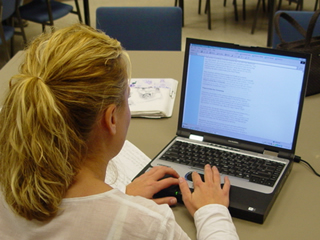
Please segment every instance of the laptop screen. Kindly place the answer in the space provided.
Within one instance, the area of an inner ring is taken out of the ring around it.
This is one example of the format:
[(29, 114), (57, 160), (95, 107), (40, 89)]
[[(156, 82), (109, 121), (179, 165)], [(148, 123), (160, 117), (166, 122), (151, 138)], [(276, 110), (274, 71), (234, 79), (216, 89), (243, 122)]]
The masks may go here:
[(289, 150), (294, 150), (305, 91), (305, 83), (309, 66), (309, 55), (292, 53), (264, 48), (252, 48), (231, 44), (192, 39), (187, 39), (180, 114), (179, 126), (192, 132), (214, 135), (254, 143), (261, 145)]

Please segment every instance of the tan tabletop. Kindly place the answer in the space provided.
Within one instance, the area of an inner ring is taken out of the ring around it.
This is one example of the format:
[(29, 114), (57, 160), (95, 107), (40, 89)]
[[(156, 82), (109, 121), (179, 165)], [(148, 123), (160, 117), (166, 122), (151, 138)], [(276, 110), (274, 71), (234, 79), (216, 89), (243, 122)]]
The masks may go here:
[[(237, 229), (240, 239), (251, 240), (261, 240), (268, 239), (276, 240), (281, 239), (300, 240), (319, 239), (320, 233), (320, 178), (315, 176), (313, 172), (303, 163), (299, 164), (295, 163), (291, 173), (280, 194), (273, 206), (264, 224), (258, 224), (234, 218), (233, 219)], [(180, 85), (176, 100), (173, 116), (167, 119), (132, 119), (127, 138), (144, 152), (152, 159), (175, 135), (177, 126), (180, 94)], [(183, 62), (183, 52), (157, 52), (129, 51), (133, 67), (132, 77), (139, 78), (146, 78), (151, 77), (160, 78), (173, 78), (181, 82)], [(309, 162), (314, 168), (320, 172), (320, 94), (306, 98), (302, 116), (300, 131), (296, 150), (296, 154)], [(172, 209), (177, 221), (192, 239), (196, 239), (195, 227), (192, 219), (183, 205), (178, 205)], [(6, 90), (10, 76), (17, 72), (17, 68), (20, 61), (19, 52), (0, 72), (0, 103), (2, 102), (3, 94)]]

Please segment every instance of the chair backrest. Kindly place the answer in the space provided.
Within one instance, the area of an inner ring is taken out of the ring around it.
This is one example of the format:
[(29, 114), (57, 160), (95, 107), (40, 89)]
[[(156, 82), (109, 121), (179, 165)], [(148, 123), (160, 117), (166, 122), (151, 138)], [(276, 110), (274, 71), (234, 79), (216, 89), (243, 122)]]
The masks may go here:
[[(288, 42), (303, 39), (303, 36), (296, 30), (284, 19), (280, 18), (279, 23), (280, 31), (284, 40)], [(309, 22), (314, 12), (306, 11), (278, 11), (274, 14), (278, 14), (281, 12), (285, 12), (291, 16), (292, 16), (306, 31), (309, 24)], [(280, 42), (280, 40), (274, 29), (273, 32), (273, 38), (272, 47), (275, 48)], [(313, 35), (316, 36), (316, 35), (320, 35), (320, 19), (318, 19), (317, 23), (314, 29)]]
[(112, 37), (118, 39), (127, 50), (170, 50), (181, 51), (182, 16), (182, 10), (178, 7), (99, 7), (96, 11), (96, 27)]
[(15, 12), (16, 8), (16, 0), (0, 0), (2, 1), (2, 5), (4, 10), (2, 12), (2, 17), (1, 21), (7, 19)]

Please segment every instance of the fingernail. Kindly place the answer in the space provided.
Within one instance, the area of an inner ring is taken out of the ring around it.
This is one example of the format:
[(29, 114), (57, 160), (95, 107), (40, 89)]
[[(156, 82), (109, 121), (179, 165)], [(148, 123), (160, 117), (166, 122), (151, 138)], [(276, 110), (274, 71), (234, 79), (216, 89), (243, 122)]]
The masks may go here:
[(181, 183), (185, 180), (184, 179), (183, 177), (179, 177), (179, 183)]
[(173, 205), (177, 203), (177, 199), (175, 198), (171, 198), (173, 199), (170, 199), (169, 203), (170, 201), (170, 205)]

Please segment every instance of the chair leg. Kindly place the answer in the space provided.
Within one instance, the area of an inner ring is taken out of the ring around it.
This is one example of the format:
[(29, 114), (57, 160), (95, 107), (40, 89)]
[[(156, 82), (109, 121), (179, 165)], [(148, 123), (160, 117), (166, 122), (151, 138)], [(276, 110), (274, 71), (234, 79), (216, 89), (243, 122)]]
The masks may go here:
[(7, 57), (8, 62), (9, 61), (11, 57), (10, 58), (10, 53), (8, 48), (8, 44), (5, 38), (3, 27), (2, 28), (2, 23), (0, 23), (0, 36), (2, 43), (4, 46)]
[(246, 20), (246, 2), (247, 1), (243, 0), (243, 20)]
[(75, 3), (77, 11), (71, 11), (74, 13), (78, 15), (79, 21), (80, 22), (82, 23), (82, 18), (80, 9), (78, 0), (75, 0)]
[(211, 5), (210, 1), (212, 0), (206, 0), (206, 7), (208, 18), (208, 29), (211, 30)]
[(177, 4), (178, 4), (182, 11), (182, 28), (184, 25), (184, 0), (177, 0)]
[[(266, 5), (265, 0), (262, 0), (263, 12), (266, 12)], [(282, 0), (278, 1), (281, 2), (281, 1)]]
[(237, 1), (235, 0), (233, 0), (234, 10), (235, 17), (235, 21), (238, 21), (238, 16), (237, 5)]
[(228, 0), (224, 0), (224, 2), (223, 6), (226, 7), (226, 1)]
[(14, 37), (13, 35), (10, 41), (10, 58), (14, 56)]
[(201, 0), (199, 0), (198, 5), (198, 14), (201, 14)]
[[(10, 57), (11, 59), (14, 55), (14, 36), (16, 32), (15, 31), (11, 39), (10, 40)], [(14, 18), (11, 16), (9, 20), (8, 18), (8, 22), (10, 26), (14, 27)], [(20, 22), (19, 23), (20, 25)], [(8, 48), (8, 45), (7, 46)]]
[(175, 0), (174, 6), (177, 6), (178, 2), (178, 0)]
[(23, 24), (19, 9), (17, 8), (16, 12), (16, 16), (20, 27), (21, 34), (23, 38), (25, 44), (27, 44), (27, 40), (26, 35), (25, 33)]
[(316, 11), (318, 6), (318, 0), (315, 1), (314, 11)]
[(303, 7), (303, 0), (298, 0), (297, 3), (296, 9), (298, 12), (298, 10), (302, 11)]
[(208, 0), (206, 0), (205, 8), (205, 12), (207, 15), (208, 9)]
[(257, 4), (256, 11), (252, 27), (251, 32), (251, 34), (254, 34), (254, 32), (256, 25), (259, 11), (259, 7), (260, 7), (261, 0), (258, 0)]

